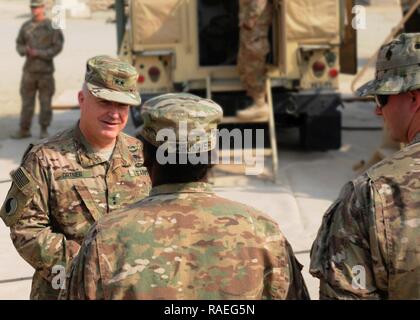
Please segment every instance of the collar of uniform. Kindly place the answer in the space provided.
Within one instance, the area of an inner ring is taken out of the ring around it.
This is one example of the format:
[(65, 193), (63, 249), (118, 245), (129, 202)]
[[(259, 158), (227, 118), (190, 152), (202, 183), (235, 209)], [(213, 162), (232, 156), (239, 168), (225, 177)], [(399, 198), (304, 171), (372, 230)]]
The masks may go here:
[(165, 184), (154, 187), (152, 189), (150, 192), (150, 196), (154, 196), (163, 194), (184, 193), (213, 193), (211, 186), (207, 183), (203, 182), (193, 182), (189, 183), (169, 184)]
[(78, 121), (74, 130), (74, 140), (75, 138), (77, 156), (79, 163), (84, 167), (94, 166), (95, 165), (106, 162), (106, 161), (97, 155), (93, 150), (81, 131), (79, 127), (79, 123)]
[(129, 150), (129, 146), (124, 134), (120, 133), (117, 137), (117, 139), (114, 151), (112, 157), (114, 170), (117, 167), (122, 166), (127, 167), (132, 165), (135, 161), (132, 154)]
[[(97, 155), (92, 148), (82, 133), (79, 127), (79, 122), (77, 122), (74, 131), (74, 137), (77, 147), (77, 155), (79, 163), (84, 167), (92, 166), (103, 163), (107, 161)], [(119, 134), (117, 138), (116, 144), (110, 161), (113, 161), (113, 167), (128, 166), (132, 164), (133, 160), (132, 156), (128, 150), (127, 144), (123, 135)]]

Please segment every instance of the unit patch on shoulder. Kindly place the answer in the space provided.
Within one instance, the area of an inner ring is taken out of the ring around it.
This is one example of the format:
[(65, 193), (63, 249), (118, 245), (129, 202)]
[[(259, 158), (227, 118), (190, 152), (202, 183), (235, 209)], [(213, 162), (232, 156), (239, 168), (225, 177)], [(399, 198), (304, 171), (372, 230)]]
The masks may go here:
[(0, 210), (0, 218), (2, 218), (6, 225), (10, 227), (16, 223), (25, 212), (28, 212), (26, 207), (33, 198), (38, 186), (31, 175), (24, 167), (21, 167), (11, 173), (11, 175), (13, 182), (7, 195), (4, 203)]

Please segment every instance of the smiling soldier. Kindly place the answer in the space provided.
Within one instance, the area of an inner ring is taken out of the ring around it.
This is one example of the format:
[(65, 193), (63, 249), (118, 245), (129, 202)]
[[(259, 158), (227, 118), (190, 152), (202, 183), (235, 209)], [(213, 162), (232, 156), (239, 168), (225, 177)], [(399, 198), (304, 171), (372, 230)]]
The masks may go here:
[(20, 255), (36, 270), (33, 277), (31, 299), (57, 299), (60, 287), (54, 286), (55, 271), (58, 266), (65, 270), (78, 252), (83, 239), (92, 224), (101, 217), (143, 198), (149, 193), (150, 181), (147, 171), (143, 165), (142, 142), (121, 132), (127, 124), (129, 105), (138, 105), (141, 101), (136, 86), (138, 74), (133, 67), (116, 59), (106, 56), (98, 56), (88, 59), (84, 85), (78, 95), (81, 114), (78, 123), (72, 128), (59, 133), (37, 145), (30, 145), (23, 158), (20, 168), (12, 173), (13, 182), (0, 213), (1, 218), (11, 229), (11, 238)]

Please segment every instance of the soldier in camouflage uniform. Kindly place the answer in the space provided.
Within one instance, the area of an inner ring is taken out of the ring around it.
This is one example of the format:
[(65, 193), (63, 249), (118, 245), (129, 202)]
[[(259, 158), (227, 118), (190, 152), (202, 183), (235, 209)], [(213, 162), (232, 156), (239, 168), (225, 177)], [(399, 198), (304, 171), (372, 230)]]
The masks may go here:
[[(383, 131), (381, 144), (373, 153), (368, 161), (361, 160), (353, 166), (353, 169), (359, 173), (363, 173), (365, 171), (373, 165), (399, 150), (401, 147), (400, 143), (392, 140), (389, 136), (388, 128), (384, 126), (382, 131)], [(401, 31), (407, 33), (415, 32), (420, 32), (420, 6), (418, 6), (416, 11), (415, 11), (404, 25)], [(405, 16), (412, 7), (418, 0), (401, 0), (401, 5), (403, 16)]]
[[(294, 256), (292, 249), (274, 221), (264, 214), (248, 206), (216, 196), (206, 181), (209, 160), (193, 165), (190, 158), (182, 164), (181, 157), (195, 155), (212, 157), (216, 142), (216, 127), (222, 116), (221, 107), (212, 101), (188, 94), (166, 94), (147, 101), (142, 110), (144, 125), (139, 134), (144, 144), (145, 165), (149, 171), (153, 186), (150, 196), (116, 215), (103, 218), (91, 229), (73, 266), (67, 289), (62, 296), (72, 299), (309, 299), (301, 271), (301, 266)], [(169, 158), (174, 155), (174, 162), (164, 164), (158, 153), (168, 149)], [(173, 132), (165, 142), (159, 136), (164, 130)], [(195, 130), (201, 132), (199, 141), (189, 137)], [(188, 134), (189, 140), (182, 139), (182, 132)]]
[(238, 56), (238, 70), (241, 81), (246, 90), (248, 96), (252, 98), (253, 104), (247, 108), (238, 112), (237, 117), (247, 120), (259, 118), (268, 118), (268, 107), (265, 96), (266, 66), (266, 56), (270, 50), (270, 46), (268, 38), (269, 28), (272, 21), (272, 2), (269, 0), (239, 0), (239, 7), (240, 46)]
[(151, 186), (147, 170), (143, 165), (142, 142), (121, 132), (127, 123), (129, 106), (140, 104), (140, 98), (136, 86), (138, 75), (134, 67), (113, 58), (105, 56), (98, 56), (88, 60), (84, 88), (79, 93), (79, 101), (81, 112), (80, 120), (74, 127), (59, 133), (37, 145), (31, 145), (25, 153), (20, 168), (12, 173), (12, 186), (0, 211), (0, 215), (6, 225), (10, 227), (12, 240), (18, 252), (35, 270), (32, 284), (31, 299), (57, 299), (60, 288), (52, 284), (59, 284), (60, 275), (58, 271), (66, 268), (78, 252), (83, 239), (92, 224), (100, 218), (139, 200), (148, 195)]
[(53, 28), (51, 20), (45, 17), (45, 9), (44, 0), (31, 0), (32, 19), (24, 23), (19, 32), (16, 42), (16, 47), (20, 56), (25, 56), (26, 60), (24, 65), (20, 88), (20, 92), (22, 100), (22, 106), (20, 124), (20, 129), (10, 137), (17, 139), (27, 138), (31, 136), (30, 129), (35, 107), (35, 96), (38, 91), (40, 106), (40, 112), (39, 121), (41, 128), (40, 139), (47, 138), (48, 134), (47, 129), (51, 122), (52, 116), (51, 102), (55, 89), (55, 85), (53, 76), (54, 68), (53, 59), (62, 49), (64, 40), (61, 30)]
[(420, 258), (419, 254), (420, 232), (420, 186), (418, 182), (420, 177), (420, 33), (400, 34), (402, 35), (380, 49), (376, 67), (376, 78), (358, 89), (358, 93), (362, 96), (374, 95), (377, 102), (377, 114), (382, 115), (393, 139), (400, 142), (409, 143), (406, 147), (367, 170), (364, 174), (344, 186), (339, 197), (327, 211), (311, 251), (310, 273), (320, 279), (320, 297), (326, 299), (420, 299)]

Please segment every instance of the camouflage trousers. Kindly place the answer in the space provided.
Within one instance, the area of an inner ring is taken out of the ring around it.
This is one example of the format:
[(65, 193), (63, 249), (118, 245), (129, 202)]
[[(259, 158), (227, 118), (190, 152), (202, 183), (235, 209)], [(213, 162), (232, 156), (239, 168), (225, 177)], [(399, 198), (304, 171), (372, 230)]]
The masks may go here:
[(265, 96), (266, 64), (266, 56), (270, 50), (270, 46), (268, 38), (269, 29), (272, 18), (272, 11), (271, 6), (267, 6), (267, 8), (264, 12), (257, 25), (250, 29), (243, 27), (240, 28), (240, 42), (237, 66), (240, 78), (243, 85), (247, 92), (247, 95), (251, 97), (255, 100)]
[(55, 91), (55, 83), (52, 73), (30, 73), (24, 72), (22, 76), (20, 88), (20, 93), (22, 100), (22, 106), (20, 124), (21, 129), (26, 130), (30, 129), (35, 108), (35, 99), (37, 91), (40, 104), (40, 109), (39, 124), (43, 127), (47, 127), (50, 125), (52, 118), (52, 114), (51, 103), (52, 97)]

